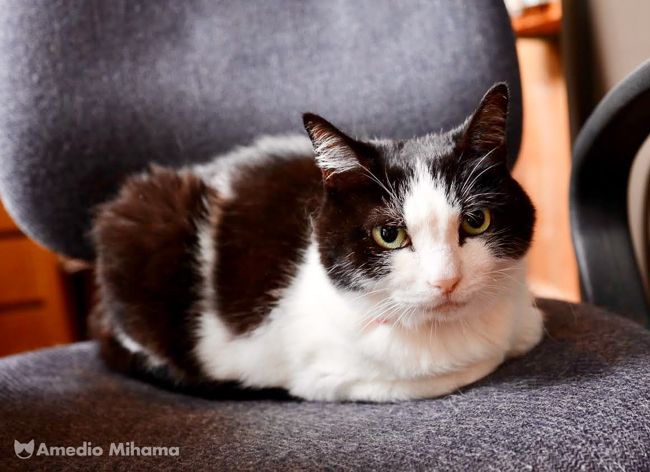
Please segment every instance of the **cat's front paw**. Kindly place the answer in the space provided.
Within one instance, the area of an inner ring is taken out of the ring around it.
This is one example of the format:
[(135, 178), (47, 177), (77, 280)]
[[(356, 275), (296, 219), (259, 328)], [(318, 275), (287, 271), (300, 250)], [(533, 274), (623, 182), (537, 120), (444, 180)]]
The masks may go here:
[(338, 401), (346, 399), (345, 391), (351, 380), (344, 372), (337, 369), (318, 369), (312, 368), (304, 371), (294, 376), (287, 387), (291, 395), (297, 397), (311, 401)]
[(544, 316), (542, 311), (535, 307), (531, 306), (521, 318), (514, 336), (513, 342), (506, 357), (510, 358), (522, 356), (535, 347), (542, 339), (544, 328)]
[(503, 356), (497, 356), (454, 372), (410, 379), (392, 380), (351, 378), (341, 374), (323, 373), (305, 378), (290, 389), (291, 394), (308, 400), (327, 401), (395, 402), (399, 401), (439, 397), (452, 393), (483, 378), (491, 373), (503, 362)]

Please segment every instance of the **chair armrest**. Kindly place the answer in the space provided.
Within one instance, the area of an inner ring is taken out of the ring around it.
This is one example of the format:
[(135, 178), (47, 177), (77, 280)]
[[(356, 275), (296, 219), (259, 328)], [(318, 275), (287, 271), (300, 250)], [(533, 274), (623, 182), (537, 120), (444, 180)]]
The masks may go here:
[(580, 274), (582, 293), (585, 301), (607, 307), (638, 321), (647, 323), (650, 312), (639, 268), (635, 256), (629, 227), (627, 202), (629, 177), (632, 164), (640, 147), (650, 133), (650, 60), (623, 80), (602, 99), (577, 136), (574, 146), (570, 196), (572, 232)]

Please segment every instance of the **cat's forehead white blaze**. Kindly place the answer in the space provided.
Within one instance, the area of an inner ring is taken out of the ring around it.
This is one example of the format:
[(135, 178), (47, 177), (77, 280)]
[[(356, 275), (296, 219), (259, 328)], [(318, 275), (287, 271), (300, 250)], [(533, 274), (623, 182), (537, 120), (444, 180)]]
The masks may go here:
[(447, 194), (444, 183), (434, 177), (425, 165), (420, 164), (416, 168), (414, 175), (409, 184), (404, 201), (403, 211), (406, 225), (412, 240), (421, 239), (433, 240), (441, 242), (457, 238), (457, 226), (460, 213), (460, 208), (452, 202)]
[(450, 200), (443, 182), (433, 176), (425, 165), (418, 164), (405, 196), (403, 209), (405, 222), (414, 250), (417, 254), (423, 276), (431, 282), (441, 279), (453, 278), (459, 276), (458, 237), (458, 228), (460, 213), (460, 208)]

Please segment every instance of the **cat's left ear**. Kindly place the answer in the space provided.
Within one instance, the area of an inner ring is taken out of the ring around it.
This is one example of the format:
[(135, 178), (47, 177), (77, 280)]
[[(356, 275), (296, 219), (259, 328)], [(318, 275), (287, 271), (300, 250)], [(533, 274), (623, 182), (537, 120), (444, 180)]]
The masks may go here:
[(337, 186), (347, 183), (355, 183), (371, 165), (368, 146), (364, 143), (351, 138), (325, 119), (312, 113), (304, 113), (303, 119), (304, 126), (312, 142), (317, 163), (322, 172), (324, 182), (327, 187)]
[(470, 117), (463, 134), (462, 143), (464, 151), (469, 151), (469, 154), (477, 157), (493, 152), (494, 157), (501, 156), (505, 159), (506, 133), (509, 93), (507, 85), (502, 82), (492, 86), (484, 96), (474, 114)]

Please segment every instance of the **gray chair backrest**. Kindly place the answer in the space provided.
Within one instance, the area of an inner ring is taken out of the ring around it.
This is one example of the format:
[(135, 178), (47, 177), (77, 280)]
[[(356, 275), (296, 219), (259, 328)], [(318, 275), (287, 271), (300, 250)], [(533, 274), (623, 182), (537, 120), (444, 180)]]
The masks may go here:
[(407, 137), (454, 126), (470, 113), (491, 83), (504, 80), (511, 85), (512, 99), (509, 134), (512, 164), (518, 151), (521, 129), (521, 98), (514, 39), (502, 0), (274, 0), (155, 0), (1, 0), (0, 11), (0, 193), (9, 211), (28, 234), (51, 248), (74, 257), (92, 258), (92, 249), (87, 237), (93, 206), (111, 196), (126, 175), (143, 168), (150, 162), (177, 166), (206, 159), (233, 146), (247, 143), (260, 134), (301, 131), (301, 112), (315, 111), (357, 135)]

